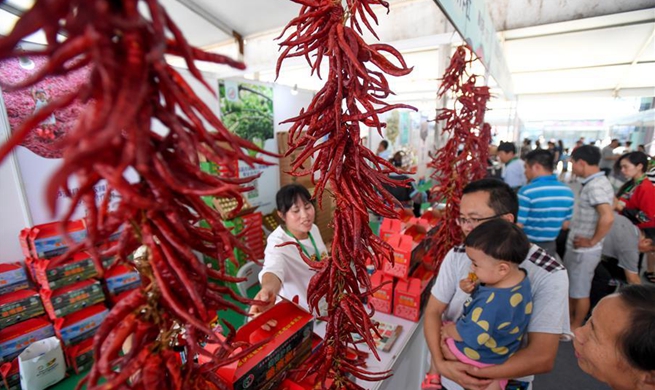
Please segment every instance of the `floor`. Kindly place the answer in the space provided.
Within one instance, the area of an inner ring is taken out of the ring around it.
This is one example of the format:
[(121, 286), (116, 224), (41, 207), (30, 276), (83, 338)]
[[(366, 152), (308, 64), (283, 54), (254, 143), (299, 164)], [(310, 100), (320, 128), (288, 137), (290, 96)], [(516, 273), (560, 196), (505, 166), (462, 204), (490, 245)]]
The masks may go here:
[(610, 390), (610, 387), (596, 380), (579, 369), (574, 353), (573, 344), (570, 342), (560, 342), (558, 353), (555, 363), (555, 367), (550, 373), (546, 374), (537, 375), (533, 383), (533, 390)]

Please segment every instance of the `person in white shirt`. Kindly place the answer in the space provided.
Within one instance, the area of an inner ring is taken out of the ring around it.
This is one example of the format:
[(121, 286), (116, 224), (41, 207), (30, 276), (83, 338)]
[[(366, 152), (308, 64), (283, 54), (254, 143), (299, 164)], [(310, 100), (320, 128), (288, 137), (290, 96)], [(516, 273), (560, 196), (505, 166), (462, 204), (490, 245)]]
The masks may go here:
[[(278, 214), (283, 221), (268, 237), (265, 252), (263, 268), (259, 275), (261, 289), (254, 299), (266, 302), (263, 306), (252, 305), (250, 310), (250, 314), (257, 315), (271, 308), (275, 303), (278, 296), (291, 300), (298, 295), (298, 304), (309, 311), (307, 300), (307, 287), (311, 278), (315, 273), (303, 259), (300, 250), (308, 257), (319, 261), (327, 256), (327, 250), (318, 228), (314, 223), (315, 211), (309, 191), (303, 186), (296, 184), (290, 184), (281, 188), (276, 195)], [(287, 243), (298, 243), (294, 245), (278, 246)]]
[(499, 159), (505, 166), (502, 175), (503, 180), (513, 189), (516, 191), (521, 187), (527, 183), (525, 172), (524, 161), (519, 158), (516, 154), (516, 147), (514, 143), (508, 142), (501, 142), (497, 149), (497, 155)]

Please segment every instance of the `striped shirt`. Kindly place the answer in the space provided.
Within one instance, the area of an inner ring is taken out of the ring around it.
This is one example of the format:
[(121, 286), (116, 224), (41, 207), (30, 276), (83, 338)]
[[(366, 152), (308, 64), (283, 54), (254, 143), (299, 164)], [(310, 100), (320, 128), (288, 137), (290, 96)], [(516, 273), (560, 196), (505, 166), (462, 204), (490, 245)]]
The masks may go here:
[(535, 178), (527, 185), (521, 188), (518, 193), (519, 205), (518, 222), (522, 224), (525, 232), (530, 241), (537, 243), (553, 241), (557, 238), (563, 222), (572, 219), (574, 207), (574, 193), (568, 186), (558, 181), (555, 174)]
[(579, 197), (579, 203), (571, 222), (569, 235), (567, 241), (567, 250), (571, 249), (577, 252), (585, 252), (602, 249), (603, 240), (593, 247), (589, 248), (578, 248), (574, 249), (573, 243), (574, 237), (579, 236), (585, 238), (592, 238), (596, 230), (599, 217), (596, 207), (602, 204), (606, 204), (613, 205), (614, 194), (612, 186), (602, 171), (585, 178), (581, 183), (582, 187)]

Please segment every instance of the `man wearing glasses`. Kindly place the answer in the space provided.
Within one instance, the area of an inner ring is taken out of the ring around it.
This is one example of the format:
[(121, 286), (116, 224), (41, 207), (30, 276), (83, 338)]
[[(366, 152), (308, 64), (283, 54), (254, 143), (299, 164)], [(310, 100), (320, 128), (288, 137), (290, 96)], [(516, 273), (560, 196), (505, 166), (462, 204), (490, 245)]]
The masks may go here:
[[(540, 247), (532, 245), (527, 257), (520, 267), (526, 271), (532, 286), (534, 308), (522, 349), (501, 365), (485, 368), (478, 368), (459, 362), (445, 360), (441, 351), (441, 321), (456, 321), (462, 315), (463, 305), (469, 296), (458, 287), (460, 280), (467, 278), (471, 268), (471, 261), (467, 256), (463, 244), (451, 249), (444, 259), (427, 306), (424, 319), (426, 340), (432, 356), (432, 362), (441, 376), (443, 388), (448, 390), (467, 389), (483, 389), (491, 383), (489, 379), (517, 378), (511, 381), (506, 389), (530, 389), (533, 375), (552, 371), (561, 335), (570, 335), (568, 304), (568, 278), (564, 268)], [(471, 183), (465, 187), (460, 204), (460, 216), (457, 221), (465, 236), (479, 225), (490, 219), (502, 218), (515, 223), (518, 210), (517, 194), (506, 184), (496, 179), (483, 179)]]

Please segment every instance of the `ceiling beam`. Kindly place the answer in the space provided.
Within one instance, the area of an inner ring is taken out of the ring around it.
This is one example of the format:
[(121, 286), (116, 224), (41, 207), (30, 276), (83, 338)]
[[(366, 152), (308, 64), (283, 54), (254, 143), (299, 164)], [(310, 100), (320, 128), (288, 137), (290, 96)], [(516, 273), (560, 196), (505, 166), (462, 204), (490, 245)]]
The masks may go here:
[(0, 2), (0, 10), (3, 10), (15, 16), (20, 17), (21, 17), (24, 12), (25, 11), (12, 5), (6, 2)]
[(226, 22), (222, 20), (203, 7), (192, 0), (176, 0), (181, 4), (194, 13), (218, 29), (231, 36), (235, 39), (238, 45), (240, 54), (243, 58), (244, 52), (244, 44), (243, 35), (238, 32)]
[(615, 87), (613, 92), (613, 96), (617, 97), (619, 96), (619, 92), (624, 81), (630, 74), (638, 62), (640, 57), (641, 57), (646, 49), (652, 49), (651, 43), (655, 37), (655, 27), (649, 37), (646, 40), (632, 62), (628, 68), (624, 73)]

